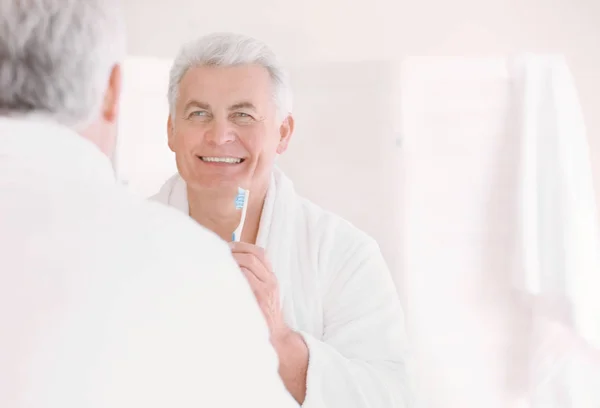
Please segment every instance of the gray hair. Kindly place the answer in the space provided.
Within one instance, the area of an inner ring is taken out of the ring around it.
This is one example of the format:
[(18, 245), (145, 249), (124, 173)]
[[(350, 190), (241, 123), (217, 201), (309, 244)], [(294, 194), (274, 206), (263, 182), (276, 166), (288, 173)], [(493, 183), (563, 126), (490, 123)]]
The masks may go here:
[(239, 34), (231, 33), (213, 33), (184, 45), (175, 60), (170, 72), (168, 95), (170, 114), (174, 116), (180, 82), (187, 71), (194, 66), (236, 66), (254, 64), (262, 66), (268, 71), (272, 81), (274, 90), (274, 98), (279, 115), (284, 117), (292, 111), (292, 97), (287, 73), (281, 65), (276, 55), (266, 44), (254, 38)]
[(0, 0), (0, 115), (39, 115), (48, 117), (62, 124), (75, 128), (83, 126), (98, 115), (112, 67), (125, 57), (125, 38), (123, 21), (117, 2), (109, 0)]

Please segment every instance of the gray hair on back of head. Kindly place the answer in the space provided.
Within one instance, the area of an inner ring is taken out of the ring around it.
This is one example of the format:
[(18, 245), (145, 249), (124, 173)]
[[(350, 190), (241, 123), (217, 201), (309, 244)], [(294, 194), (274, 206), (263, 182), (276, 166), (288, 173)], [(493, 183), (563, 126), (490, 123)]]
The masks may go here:
[(179, 83), (190, 68), (198, 66), (224, 66), (260, 65), (268, 71), (273, 85), (274, 99), (278, 113), (283, 118), (292, 112), (292, 96), (287, 72), (283, 68), (274, 52), (264, 43), (252, 37), (234, 33), (214, 33), (202, 37), (183, 46), (176, 58), (170, 72), (168, 98), (171, 116), (175, 115), (175, 109), (179, 91)]
[(113, 66), (121, 62), (125, 55), (125, 34), (121, 11), (116, 0), (0, 0), (0, 115), (15, 116), (37, 115), (47, 117), (69, 127), (76, 128), (84, 126), (98, 116)]

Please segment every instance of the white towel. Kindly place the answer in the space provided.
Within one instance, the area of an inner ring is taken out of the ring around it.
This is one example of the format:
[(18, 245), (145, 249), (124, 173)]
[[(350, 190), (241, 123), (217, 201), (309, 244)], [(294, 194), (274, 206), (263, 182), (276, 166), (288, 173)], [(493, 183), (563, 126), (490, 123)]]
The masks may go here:
[[(596, 407), (598, 403), (591, 400), (591, 388), (583, 388), (586, 381), (581, 376), (582, 366), (572, 362), (588, 354), (585, 345), (600, 348), (600, 235), (587, 136), (574, 82), (563, 57), (526, 55), (515, 60), (512, 66), (518, 99), (515, 101), (519, 109), (516, 119), (520, 125), (521, 151), (520, 216), (523, 268), (518, 271), (516, 285), (543, 304), (533, 310), (541, 343), (535, 346), (532, 370), (532, 386), (542, 387), (554, 377), (563, 379), (553, 382), (566, 391), (572, 407)], [(555, 405), (566, 406), (547, 394), (545, 405), (551, 400)], [(600, 375), (600, 366), (595, 374)]]
[(600, 236), (590, 160), (590, 154), (585, 127), (574, 83), (564, 58), (529, 56), (518, 60), (515, 65), (515, 75), (522, 91), (523, 99), (521, 116), (523, 152), (521, 194), (523, 249), (525, 260), (524, 286), (530, 293), (541, 293), (545, 291), (562, 292), (574, 305), (574, 326), (586, 340), (600, 347), (600, 298), (597, 294), (600, 289)]

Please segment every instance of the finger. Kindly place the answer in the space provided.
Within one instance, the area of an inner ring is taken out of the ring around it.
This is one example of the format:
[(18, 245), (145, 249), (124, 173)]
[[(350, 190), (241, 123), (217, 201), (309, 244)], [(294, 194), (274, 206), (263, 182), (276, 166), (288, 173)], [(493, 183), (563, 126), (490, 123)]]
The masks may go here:
[(256, 256), (260, 259), (266, 258), (266, 254), (264, 249), (258, 246), (251, 244), (243, 242), (230, 242), (229, 245), (233, 252), (244, 253), (252, 254)]
[(250, 272), (256, 276), (256, 278), (263, 282), (269, 282), (274, 279), (274, 275), (270, 271), (257, 257), (251, 254), (243, 253), (232, 253), (233, 257), (241, 268), (247, 268)]
[(251, 271), (246, 268), (240, 268), (243, 274), (246, 279), (251, 290), (259, 306), (263, 313), (267, 313), (269, 309), (270, 302), (268, 301), (269, 295), (272, 291), (270, 284), (266, 284), (258, 279)]
[(255, 294), (259, 291), (261, 286), (264, 285), (250, 270), (244, 267), (241, 267), (240, 269), (247, 280), (252, 290)]
[(232, 253), (236, 253), (247, 254), (255, 256), (267, 269), (267, 270), (272, 271), (272, 265), (266, 256), (265, 250), (264, 249), (254, 245), (246, 243), (232, 242), (230, 246)]

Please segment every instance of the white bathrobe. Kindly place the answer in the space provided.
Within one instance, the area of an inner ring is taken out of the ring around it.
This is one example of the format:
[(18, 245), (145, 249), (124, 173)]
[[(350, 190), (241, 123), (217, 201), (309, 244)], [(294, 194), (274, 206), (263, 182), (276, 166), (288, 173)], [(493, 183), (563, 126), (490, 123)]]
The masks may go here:
[(206, 408), (256, 407), (283, 408), (298, 407), (279, 378), (277, 356), (268, 339), (268, 329), (256, 301), (224, 241), (175, 210), (134, 197), (116, 183), (109, 159), (91, 143), (67, 129), (47, 121), (0, 119), (0, 408)]
[[(280, 284), (284, 315), (289, 326), (302, 334), (309, 349), (309, 361), (306, 399), (303, 406), (307, 408), (387, 408), (408, 406), (408, 392), (405, 357), (406, 343), (403, 312), (389, 270), (375, 241), (346, 221), (320, 208), (296, 194), (292, 183), (279, 169), (275, 167), (262, 214), (256, 244), (265, 249)], [(177, 208), (189, 215), (185, 181), (178, 175), (174, 175), (152, 199)]]

